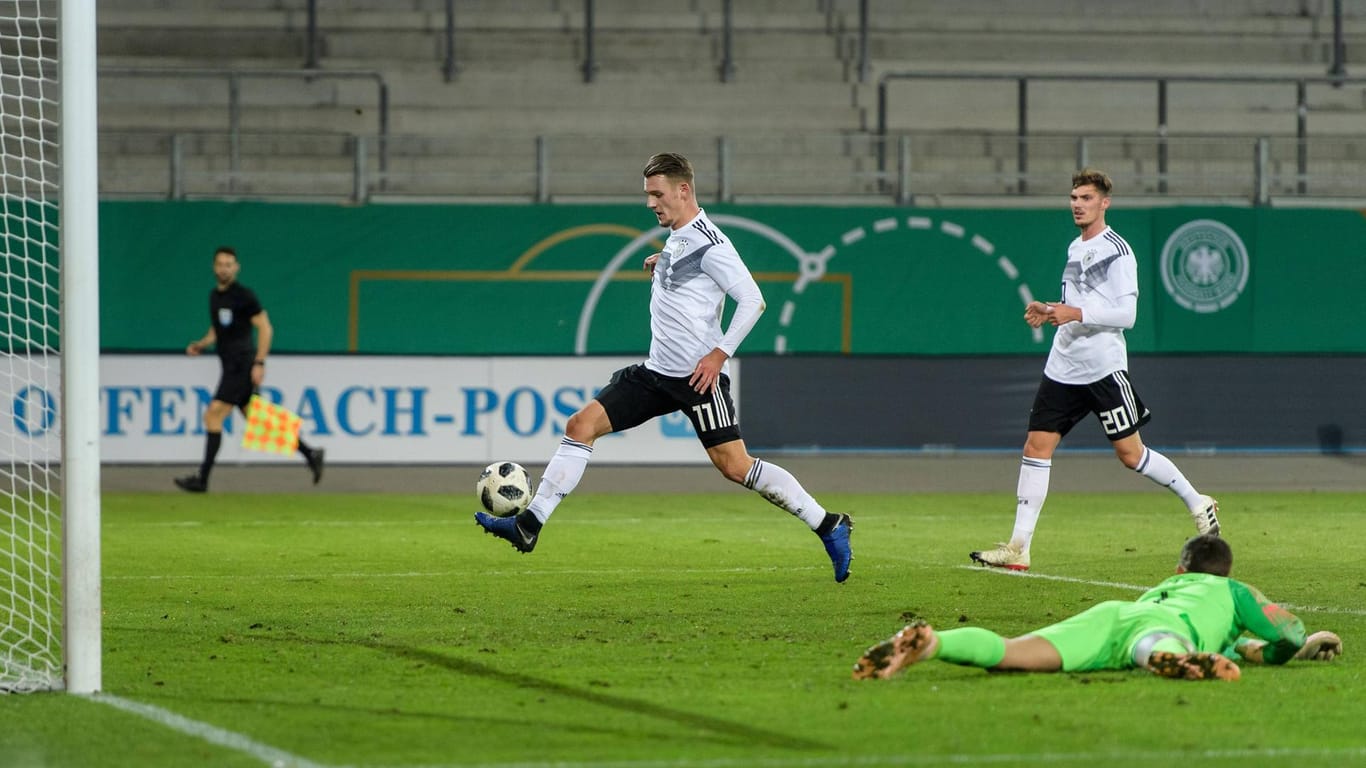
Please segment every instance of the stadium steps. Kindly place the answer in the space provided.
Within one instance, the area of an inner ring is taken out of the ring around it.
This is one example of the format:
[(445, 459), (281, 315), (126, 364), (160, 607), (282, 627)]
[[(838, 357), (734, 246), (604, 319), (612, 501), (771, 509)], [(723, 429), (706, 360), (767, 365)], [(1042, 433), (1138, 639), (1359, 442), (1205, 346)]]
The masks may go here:
[[(721, 0), (688, 0), (671, 13), (657, 13), (632, 0), (596, 0), (595, 83), (583, 83), (583, 4), (577, 0), (463, 0), (457, 5), (456, 78), (443, 78), (445, 16), (443, 0), (335, 0), (318, 8), (323, 70), (379, 70), (390, 88), (390, 172), (431, 170), (452, 194), (469, 194), (470, 184), (496, 176), (465, 148), (486, 145), (487, 163), (511, 169), (522, 185), (538, 134), (548, 135), (557, 173), (564, 167), (587, 195), (620, 195), (616, 173), (600, 171), (659, 147), (660, 125), (712, 176), (716, 136), (732, 138), (736, 192), (766, 171), (784, 191), (876, 189), (876, 171), (868, 145), (837, 147), (875, 126), (878, 76), (891, 71), (1125, 72), (1322, 74), (1327, 50), (1324, 17), (1300, 14), (1301, 0), (1151, 0), (1137, 5), (1051, 0), (1002, 6), (990, 0), (921, 0), (915, 4), (874, 3), (872, 79), (857, 83), (857, 1), (794, 4), (787, 0), (746, 0), (734, 13), (734, 81), (721, 84)], [(286, 9), (276, 0), (107, 0), (99, 10), (102, 65), (297, 69), (305, 57), (304, 5)], [(377, 129), (375, 84), (322, 78), (311, 81), (242, 80), (242, 129), (301, 136), (332, 134), (312, 147), (286, 140), (252, 150), (279, 154), (281, 168), (299, 169), (291, 157), (331, 174), (333, 162), (350, 167), (343, 134), (373, 135)], [(100, 84), (102, 130), (220, 133), (228, 128), (225, 83), (104, 77)], [(935, 130), (1010, 133), (1016, 129), (1014, 83), (895, 82), (888, 121), (893, 133)], [(1213, 87), (1172, 84), (1168, 131), (1174, 134), (1294, 134), (1294, 87)], [(1156, 96), (1152, 84), (1083, 86), (1032, 82), (1030, 132), (1155, 130)], [(1357, 134), (1366, 118), (1366, 89), (1310, 89), (1310, 132)], [(942, 153), (917, 153), (916, 164), (943, 163), (968, 175), (1014, 168), (1014, 138), (979, 146), (946, 142)], [(1076, 162), (1074, 147), (1032, 150), (1030, 172), (1062, 173)], [(148, 177), (165, 186), (165, 145), (137, 153), (130, 140), (123, 151), (144, 156)], [(1366, 16), (1348, 4), (1349, 63), (1366, 38)], [(210, 167), (220, 144), (186, 141), (186, 161)], [(619, 150), (598, 151), (586, 139), (613, 136)], [(619, 149), (626, 133), (640, 137), (630, 153)], [(1251, 162), (1246, 156), (1226, 160), (1245, 174)], [(109, 145), (104, 142), (101, 161), (114, 171)], [(507, 193), (495, 180), (489, 194)]]

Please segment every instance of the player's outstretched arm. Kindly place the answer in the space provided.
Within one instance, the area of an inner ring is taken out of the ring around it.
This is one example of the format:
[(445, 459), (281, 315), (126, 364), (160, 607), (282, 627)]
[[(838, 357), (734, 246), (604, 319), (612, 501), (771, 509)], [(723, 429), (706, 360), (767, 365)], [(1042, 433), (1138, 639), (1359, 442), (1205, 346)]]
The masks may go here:
[[(1229, 579), (1228, 583), (1234, 600), (1236, 624), (1257, 638), (1265, 642), (1257, 647), (1260, 658), (1252, 662), (1276, 665), (1288, 663), (1305, 644), (1307, 632), (1301, 619), (1283, 607), (1271, 602), (1257, 589), (1234, 579)], [(1242, 654), (1242, 643), (1237, 650)]]
[(1294, 659), (1299, 660), (1306, 660), (1329, 661), (1342, 653), (1342, 639), (1331, 631), (1318, 631), (1306, 638), (1305, 645), (1295, 654)]
[[(1303, 646), (1292, 656), (1292, 660), (1330, 661), (1342, 653), (1342, 639), (1331, 631), (1319, 631), (1308, 636)], [(1257, 664), (1264, 664), (1263, 650), (1268, 643), (1263, 640), (1251, 638), (1241, 638), (1236, 645), (1236, 650), (1246, 663)]]

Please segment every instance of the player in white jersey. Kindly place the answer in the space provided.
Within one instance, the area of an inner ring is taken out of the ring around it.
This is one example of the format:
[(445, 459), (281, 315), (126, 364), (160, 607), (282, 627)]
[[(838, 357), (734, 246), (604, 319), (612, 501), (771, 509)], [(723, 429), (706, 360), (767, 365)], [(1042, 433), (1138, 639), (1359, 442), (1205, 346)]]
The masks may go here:
[[(781, 466), (749, 456), (740, 434), (730, 390), (728, 363), (765, 308), (762, 293), (737, 251), (696, 202), (691, 162), (678, 154), (666, 153), (651, 157), (643, 172), (647, 205), (670, 234), (662, 251), (645, 259), (644, 268), (651, 273), (651, 340), (647, 361), (614, 372), (608, 385), (568, 420), (559, 448), (549, 462), (529, 508), (514, 517), (499, 518), (478, 511), (474, 518), (484, 530), (508, 541), (523, 554), (534, 550), (540, 531), (556, 507), (579, 484), (598, 438), (680, 410), (687, 415), (710, 459), (727, 479), (743, 485), (802, 520), (819, 536), (832, 563), (837, 583), (848, 578), (851, 560), (850, 535), (853, 523), (848, 514), (829, 513)], [(737, 303), (728, 328), (721, 329), (722, 310), (727, 295)]]
[(1064, 435), (1090, 413), (1095, 413), (1120, 462), (1173, 492), (1184, 502), (1200, 534), (1219, 534), (1216, 500), (1199, 493), (1168, 458), (1143, 444), (1138, 431), (1151, 417), (1129, 382), (1124, 330), (1135, 325), (1138, 291), (1136, 259), (1128, 243), (1104, 222), (1110, 202), (1111, 180), (1105, 173), (1089, 168), (1076, 173), (1072, 178), (1071, 212), (1081, 235), (1071, 243), (1062, 279), (1062, 296), (1058, 302), (1029, 302), (1023, 319), (1034, 329), (1047, 323), (1057, 328), (1031, 412), (1018, 482), (1016, 520), (1010, 541), (988, 550), (969, 553), (973, 562), (1020, 571), (1029, 569), (1031, 539), (1048, 490), (1052, 457)]

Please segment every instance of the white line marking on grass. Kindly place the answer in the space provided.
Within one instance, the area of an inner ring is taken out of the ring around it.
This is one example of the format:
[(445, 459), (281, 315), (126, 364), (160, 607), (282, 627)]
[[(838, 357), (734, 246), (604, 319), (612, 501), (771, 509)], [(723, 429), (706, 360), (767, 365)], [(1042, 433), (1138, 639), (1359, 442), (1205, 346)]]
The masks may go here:
[(405, 527), (429, 525), (473, 524), (471, 519), (462, 516), (453, 518), (443, 518), (420, 520), (395, 519), (387, 520), (283, 520), (279, 519), (257, 520), (221, 520), (212, 522), (189, 520), (120, 524), (126, 526), (181, 528), (213, 526), (225, 528), (310, 527), (348, 528), (355, 527)]
[(968, 765), (987, 765), (1004, 763), (1043, 764), (1059, 762), (1101, 764), (1117, 762), (1129, 763), (1143, 761), (1159, 765), (1174, 765), (1193, 760), (1216, 760), (1239, 761), (1285, 758), (1324, 758), (1334, 762), (1366, 755), (1366, 747), (1324, 748), (1273, 748), (1264, 748), (1134, 752), (1130, 751), (1065, 753), (1061, 752), (1001, 754), (909, 754), (772, 758), (737, 758), (578, 762), (574, 761), (548, 761), (493, 763), (456, 763), (426, 764), (407, 768), (834, 768), (865, 766)]
[[(211, 522), (191, 520), (164, 521), (140, 523), (108, 523), (105, 528), (200, 528), (204, 527), (225, 528), (281, 528), (285, 527), (318, 528), (408, 528), (428, 526), (441, 527), (474, 527), (473, 519), (463, 510), (457, 510), (450, 516), (420, 519), (346, 520), (313, 520), (247, 519), (221, 520)], [(623, 525), (646, 525), (657, 528), (664, 527), (715, 524), (722, 516), (714, 514), (700, 514), (692, 516), (671, 516), (667, 518), (616, 517), (608, 518), (585, 518), (557, 521), (557, 527), (583, 526), (598, 527), (617, 527)], [(942, 514), (907, 514), (898, 514), (899, 523), (957, 521), (959, 517)]]
[(1281, 606), (1293, 612), (1302, 613), (1319, 613), (1341, 615), (1362, 616), (1366, 616), (1366, 609), (1353, 609), (1327, 606), (1307, 605), (1302, 605), (1286, 603), (1277, 603)]
[(1117, 582), (1109, 582), (1071, 577), (1000, 569), (985, 568), (977, 565), (956, 565), (955, 568), (966, 570), (978, 571), (995, 575), (1023, 578), (1039, 579), (1096, 586), (1113, 588), (1144, 592), (1151, 588), (1150, 586), (1135, 585)]
[[(468, 575), (468, 569), (436, 572), (394, 572), (388, 573), (366, 572), (317, 573), (307, 574), (182, 574), (106, 575), (103, 579), (111, 581), (226, 581), (233, 582), (260, 581), (267, 582), (333, 579), (434, 578), (448, 578)], [(657, 569), (633, 568), (595, 569), (527, 568), (526, 569), (480, 570), (481, 577), (541, 576), (554, 577), (569, 575), (595, 575), (626, 576), (639, 575), (656, 576), (660, 573)], [(827, 571), (830, 565), (784, 566), (759, 566), (671, 569), (668, 573), (689, 574), (722, 574), (779, 573), (806, 571)], [(885, 570), (902, 566), (868, 566), (865, 570)]]
[[(956, 565), (955, 568), (1018, 578), (1030, 578), (1128, 590), (1140, 592), (1145, 592), (1153, 587), (1054, 575), (986, 568), (974, 565)], [(1366, 609), (1360, 609), (1315, 605), (1302, 605), (1280, 602), (1277, 604), (1292, 612), (1317, 613), (1359, 616), (1366, 616)]]
[[(105, 581), (189, 581), (278, 582), (334, 579), (377, 579), (448, 578), (464, 576), (469, 570), (448, 570), (444, 571), (376, 572), (330, 572), (275, 574), (153, 574), (127, 575), (105, 574)], [(953, 569), (967, 570), (1009, 578), (1038, 579), (1131, 591), (1141, 593), (1152, 587), (1148, 586), (1031, 572), (1021, 572), (986, 568), (975, 565), (951, 565)], [(657, 570), (641, 568), (591, 569), (567, 569), (548, 567), (487, 571), (480, 571), (483, 576), (549, 577), (595, 575), (659, 575)], [(827, 569), (825, 565), (758, 566), (674, 569), (671, 573), (686, 574), (731, 574), (801, 572)], [(1281, 602), (1280, 606), (1295, 612), (1355, 616), (1366, 616), (1366, 609), (1319, 605), (1303, 605)], [(862, 563), (858, 566), (855, 574), (906, 568), (938, 568), (944, 564), (885, 562), (877, 564)]]
[(95, 693), (86, 698), (142, 717), (167, 728), (247, 755), (275, 768), (328, 768), (323, 764), (314, 762), (293, 754), (255, 741), (241, 734), (225, 730), (212, 725), (191, 719), (162, 708), (126, 699), (111, 694)]

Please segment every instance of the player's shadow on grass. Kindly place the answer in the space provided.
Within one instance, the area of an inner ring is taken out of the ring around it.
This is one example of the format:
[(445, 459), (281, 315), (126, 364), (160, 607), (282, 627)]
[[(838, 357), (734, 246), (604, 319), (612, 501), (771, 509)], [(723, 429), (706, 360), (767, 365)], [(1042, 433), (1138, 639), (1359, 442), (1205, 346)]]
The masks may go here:
[(378, 643), (366, 643), (368, 647), (404, 658), (418, 660), (456, 672), (501, 682), (618, 710), (632, 714), (652, 717), (724, 736), (724, 741), (797, 750), (834, 750), (832, 745), (756, 728), (741, 723), (671, 708), (645, 701), (588, 690), (519, 673), (501, 670), (488, 665), (431, 651)]
[[(531, 690), (535, 690), (684, 726), (715, 735), (710, 737), (689, 733), (688, 738), (694, 740), (707, 740), (723, 744), (748, 744), (795, 750), (835, 750), (833, 745), (756, 728), (732, 721), (670, 708), (649, 702), (575, 687), (519, 673), (504, 671), (483, 663), (404, 646), (372, 642), (354, 642), (308, 638), (305, 643), (364, 647), (400, 658), (420, 661), (458, 673), (493, 680)], [(305, 639), (298, 636), (284, 637), (252, 634), (248, 635), (234, 635), (232, 641), (261, 641), (296, 644)], [(106, 625), (106, 631), (146, 632), (147, 628)], [(189, 637), (200, 637), (194, 632), (174, 631)], [(263, 701), (240, 699), (220, 699), (234, 702)], [(596, 726), (595, 731), (606, 732)]]

